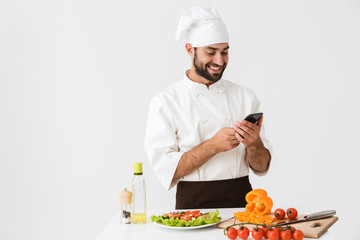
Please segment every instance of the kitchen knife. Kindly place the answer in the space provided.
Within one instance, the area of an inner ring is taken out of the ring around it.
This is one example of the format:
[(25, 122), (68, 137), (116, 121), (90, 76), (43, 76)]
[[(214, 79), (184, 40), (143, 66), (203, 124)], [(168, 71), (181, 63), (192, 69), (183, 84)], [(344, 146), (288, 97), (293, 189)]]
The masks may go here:
[(307, 221), (311, 221), (314, 220), (327, 218), (332, 216), (336, 214), (336, 211), (334, 210), (326, 210), (328, 211), (323, 211), (307, 215), (302, 218), (298, 219), (291, 220), (283, 222), (278, 223), (275, 225), (280, 225), (278, 226), (290, 224)]

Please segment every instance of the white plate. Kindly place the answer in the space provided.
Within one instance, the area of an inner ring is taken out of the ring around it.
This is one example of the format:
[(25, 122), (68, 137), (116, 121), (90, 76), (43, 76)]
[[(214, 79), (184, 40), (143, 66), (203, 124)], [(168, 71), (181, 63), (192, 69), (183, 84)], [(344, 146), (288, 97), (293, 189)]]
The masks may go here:
[(211, 224), (199, 225), (199, 226), (183, 227), (177, 227), (169, 226), (161, 224), (154, 222), (152, 222), (154, 225), (164, 228), (172, 229), (185, 230), (195, 229), (204, 228), (216, 225), (220, 223), (220, 222), (215, 223)]

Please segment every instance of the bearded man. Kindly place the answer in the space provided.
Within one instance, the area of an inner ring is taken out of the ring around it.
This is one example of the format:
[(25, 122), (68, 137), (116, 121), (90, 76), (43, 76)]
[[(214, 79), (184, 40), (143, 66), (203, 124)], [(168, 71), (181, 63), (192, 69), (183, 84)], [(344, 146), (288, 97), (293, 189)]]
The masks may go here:
[(252, 90), (221, 78), (229, 60), (229, 37), (225, 24), (215, 9), (207, 6), (188, 9), (180, 19), (176, 37), (176, 41), (184, 41), (186, 51), (191, 58), (191, 68), (185, 72), (183, 79), (162, 91), (152, 98), (149, 108), (145, 139), (145, 150), (147, 154), (152, 168), (165, 188), (169, 190), (176, 186), (176, 209), (233, 208), (244, 207), (246, 203), (245, 198), (246, 193), (252, 190), (249, 180), (249, 167), (257, 175), (265, 175), (269, 168), (271, 157), (271, 146), (264, 133), (262, 125), (263, 116), (255, 124), (242, 119), (251, 113), (256, 113), (260, 111), (260, 103)]

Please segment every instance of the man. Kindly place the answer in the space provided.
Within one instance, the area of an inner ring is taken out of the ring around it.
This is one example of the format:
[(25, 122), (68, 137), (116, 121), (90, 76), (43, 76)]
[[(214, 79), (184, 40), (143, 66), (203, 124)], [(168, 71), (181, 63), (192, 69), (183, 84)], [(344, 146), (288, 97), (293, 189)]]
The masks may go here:
[(250, 113), (259, 112), (259, 101), (251, 90), (223, 79), (222, 75), (228, 63), (229, 38), (225, 25), (215, 9), (206, 6), (192, 8), (186, 11), (180, 20), (176, 37), (177, 41), (182, 40), (186, 42), (185, 48), (192, 60), (191, 70), (186, 71), (184, 78), (153, 97), (150, 103), (145, 140), (145, 149), (153, 169), (163, 185), (169, 190), (176, 185), (177, 189), (176, 198), (176, 209), (224, 208), (229, 207), (244, 207), (246, 203), (245, 196), (252, 188), (248, 178), (249, 166), (255, 174), (262, 175), (266, 173), (269, 167), (271, 156), (270, 152), (271, 148), (262, 128), (263, 117), (255, 124), (242, 120)]

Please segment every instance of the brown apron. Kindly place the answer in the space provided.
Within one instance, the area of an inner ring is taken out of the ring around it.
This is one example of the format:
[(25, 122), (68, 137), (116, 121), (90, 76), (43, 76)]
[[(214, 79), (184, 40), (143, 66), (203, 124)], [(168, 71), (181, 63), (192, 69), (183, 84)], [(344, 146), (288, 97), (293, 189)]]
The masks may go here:
[(238, 208), (245, 207), (246, 203), (245, 199), (245, 195), (252, 189), (248, 176), (239, 178), (223, 180), (209, 181), (181, 181), (177, 184), (176, 201), (176, 209), (193, 209), (216, 208)]

